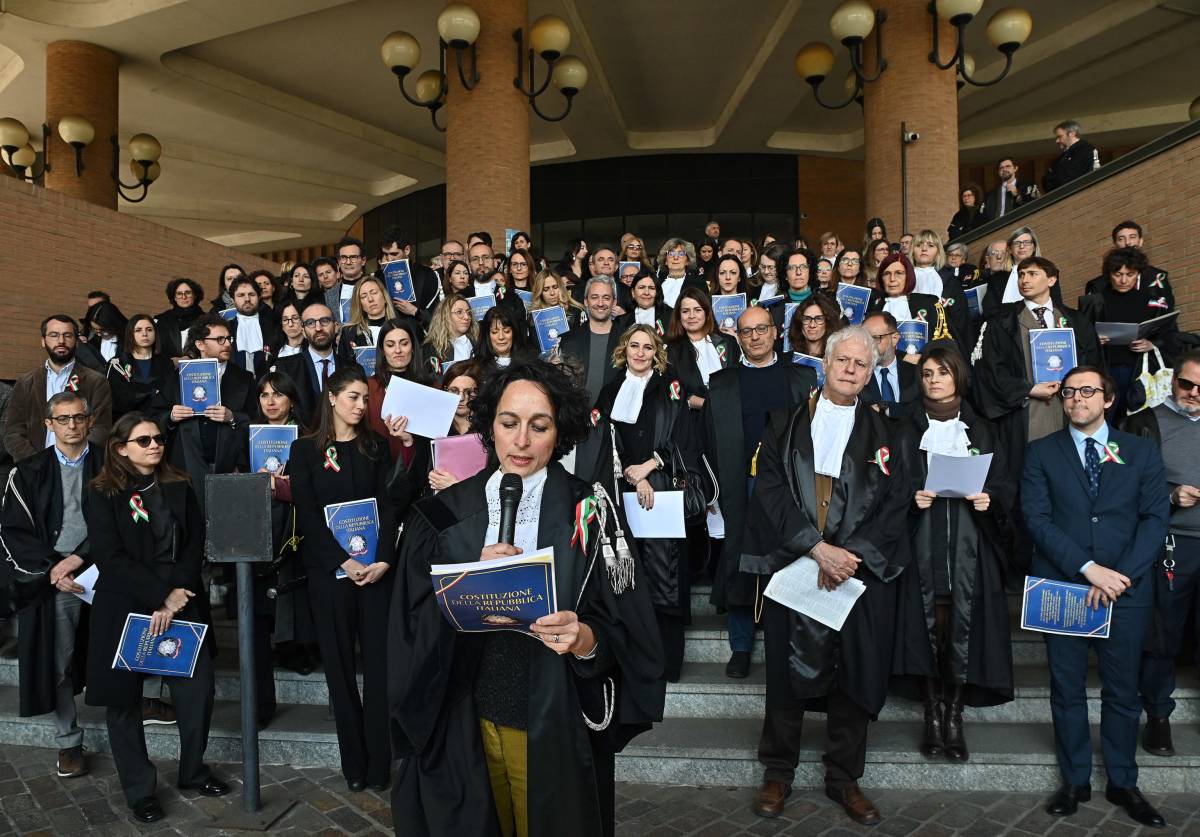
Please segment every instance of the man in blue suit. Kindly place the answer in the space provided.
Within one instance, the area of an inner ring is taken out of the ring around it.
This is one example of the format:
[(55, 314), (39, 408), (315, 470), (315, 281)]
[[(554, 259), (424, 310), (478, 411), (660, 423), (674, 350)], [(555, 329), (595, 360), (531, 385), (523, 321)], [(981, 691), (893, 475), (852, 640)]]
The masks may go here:
[(1167, 535), (1170, 508), (1161, 453), (1151, 441), (1109, 428), (1103, 417), (1116, 396), (1112, 379), (1096, 367), (1082, 366), (1069, 371), (1059, 392), (1070, 426), (1032, 443), (1027, 450), (1021, 486), (1021, 504), (1035, 548), (1031, 574), (1048, 579), (1089, 584), (1088, 607), (1115, 605), (1108, 640), (1046, 634), (1056, 754), (1064, 782), (1045, 808), (1056, 817), (1074, 814), (1080, 801), (1089, 801), (1092, 754), (1086, 695), (1089, 646), (1095, 649), (1102, 686), (1101, 743), (1107, 778), (1106, 798), (1144, 826), (1164, 827), (1164, 819), (1138, 791), (1135, 755), (1141, 708), (1138, 695), (1138, 670), (1152, 603), (1150, 571)]

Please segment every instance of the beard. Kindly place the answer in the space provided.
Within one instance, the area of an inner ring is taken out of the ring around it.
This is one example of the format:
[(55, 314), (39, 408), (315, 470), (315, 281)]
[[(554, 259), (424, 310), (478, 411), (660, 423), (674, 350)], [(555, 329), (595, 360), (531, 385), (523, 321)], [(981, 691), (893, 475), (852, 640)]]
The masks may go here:
[(58, 364), (64, 364), (68, 363), (74, 359), (76, 350), (74, 345), (53, 348), (45, 347), (46, 354), (51, 361)]

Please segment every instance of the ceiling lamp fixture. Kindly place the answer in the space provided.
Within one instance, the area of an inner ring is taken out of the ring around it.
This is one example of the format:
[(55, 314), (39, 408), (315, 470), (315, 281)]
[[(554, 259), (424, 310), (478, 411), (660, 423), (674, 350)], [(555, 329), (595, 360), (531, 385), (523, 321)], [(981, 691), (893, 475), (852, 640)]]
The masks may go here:
[[(1032, 18), (1027, 10), (1017, 7), (1006, 7), (995, 13), (988, 22), (986, 33), (991, 44), (1005, 56), (1005, 66), (997, 77), (989, 81), (979, 81), (973, 77), (974, 66), (967, 56), (965, 46), (965, 29), (982, 8), (983, 0), (932, 0), (927, 9), (931, 19), (932, 47), (928, 59), (940, 69), (948, 69), (957, 65), (957, 73), (962, 81), (978, 87), (991, 86), (1003, 80), (1011, 69), (1015, 52), (1026, 42), (1032, 32)], [(946, 62), (940, 61), (939, 34), (939, 18), (952, 24), (956, 30), (956, 48), (953, 56)]]
[[(812, 87), (814, 97), (821, 106), (830, 109), (839, 109), (861, 99), (865, 85), (878, 79), (887, 66), (882, 47), (882, 28), (887, 19), (886, 11), (873, 9), (867, 0), (846, 0), (833, 13), (830, 19), (830, 26), (833, 36), (849, 50), (853, 86), (848, 76), (845, 87), (848, 98), (837, 104), (830, 104), (821, 99), (819, 86), (833, 69), (835, 58), (833, 50), (823, 42), (812, 42), (800, 48), (795, 59), (795, 67), (798, 75)], [(863, 64), (863, 45), (873, 30), (875, 34), (876, 60), (874, 72), (868, 73)]]

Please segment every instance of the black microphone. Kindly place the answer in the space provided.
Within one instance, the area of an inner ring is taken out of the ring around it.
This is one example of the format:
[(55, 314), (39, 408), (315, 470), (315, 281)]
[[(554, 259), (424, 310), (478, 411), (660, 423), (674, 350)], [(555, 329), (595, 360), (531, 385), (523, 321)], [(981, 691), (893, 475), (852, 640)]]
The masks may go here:
[(513, 473), (505, 473), (500, 482), (500, 518), (498, 538), (498, 542), (512, 545), (515, 540), (515, 530), (517, 511), (523, 492), (523, 484), (520, 476)]

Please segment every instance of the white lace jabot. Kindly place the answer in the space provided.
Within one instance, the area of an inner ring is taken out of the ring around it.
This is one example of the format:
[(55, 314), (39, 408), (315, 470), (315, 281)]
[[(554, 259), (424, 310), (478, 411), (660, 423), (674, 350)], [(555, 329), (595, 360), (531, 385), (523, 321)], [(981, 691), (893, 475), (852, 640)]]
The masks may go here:
[[(518, 506), (514, 540), (514, 545), (521, 549), (523, 554), (529, 555), (538, 549), (538, 534), (541, 500), (548, 470), (544, 468), (523, 479), (523, 492)], [(485, 486), (485, 494), (488, 506), (488, 526), (483, 547), (498, 543), (500, 516), (500, 483), (504, 473), (498, 468), (489, 478)]]

